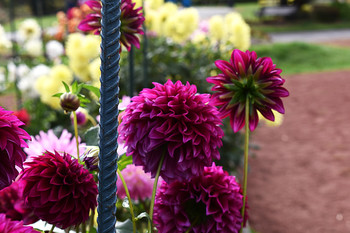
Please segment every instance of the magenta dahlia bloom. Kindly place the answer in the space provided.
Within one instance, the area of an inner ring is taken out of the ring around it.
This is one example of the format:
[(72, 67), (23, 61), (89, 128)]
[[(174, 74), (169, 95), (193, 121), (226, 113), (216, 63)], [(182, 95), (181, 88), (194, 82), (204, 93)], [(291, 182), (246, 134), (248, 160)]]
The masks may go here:
[(17, 176), (18, 174), (18, 168), (23, 168), (23, 162), (26, 158), (26, 154), (23, 152), (22, 147), (28, 147), (24, 139), (30, 139), (30, 137), (25, 130), (19, 127), (25, 124), (12, 114), (14, 112), (4, 110), (0, 105), (0, 190), (10, 185)]
[(102, 6), (100, 1), (98, 0), (89, 0), (84, 2), (93, 12), (94, 13), (89, 14), (82, 20), (78, 26), (78, 30), (79, 29), (82, 31), (93, 31), (95, 35), (99, 35), (100, 34), (101, 26), (101, 17), (102, 19), (101, 10)]
[(25, 162), (25, 168), (21, 174), (21, 178), (24, 183), (24, 187), (23, 196), (27, 205), (33, 209), (35, 215), (41, 219), (62, 229), (82, 223), (88, 219), (90, 210), (94, 210), (97, 204), (96, 196), (98, 192), (97, 187), (92, 174), (68, 154), (64, 153), (63, 156), (58, 153), (45, 152), (44, 154), (33, 158), (33, 161)]
[[(151, 199), (153, 187), (154, 179), (151, 179), (151, 175), (149, 173), (145, 173), (141, 167), (131, 164), (121, 171), (122, 175), (126, 182), (131, 199), (136, 200), (140, 200)], [(117, 192), (118, 198), (122, 199), (126, 197), (126, 195), (124, 187), (121, 180), (118, 177), (117, 182)]]
[(197, 233), (230, 232), (239, 232), (241, 227), (242, 219), (240, 211), (243, 205), (243, 196), (240, 192), (240, 187), (233, 176), (229, 176), (222, 168), (214, 164), (210, 167), (206, 167), (203, 174), (193, 177), (189, 182), (183, 182), (177, 181), (170, 184), (163, 182), (157, 192), (154, 209), (154, 222), (156, 225), (159, 233), (172, 232), (186, 232), (192, 226), (192, 232)]
[(177, 180), (188, 180), (195, 175), (201, 174), (205, 166), (211, 165), (213, 159), (220, 159), (218, 149), (222, 144), (223, 130), (218, 126), (222, 123), (219, 118), (217, 109), (209, 103), (209, 94), (197, 94), (196, 86), (188, 83), (184, 86), (179, 80), (175, 83), (169, 80), (163, 85), (156, 83), (152, 83), (156, 86), (152, 89), (145, 89), (141, 91), (139, 95), (132, 98), (132, 102), (128, 105), (119, 127), (120, 139), (125, 141), (127, 147), (127, 155), (133, 155), (133, 164), (143, 166), (145, 172), (151, 172), (152, 178), (154, 178), (162, 156), (164, 156), (164, 161), (159, 175), (167, 182), (171, 182)]
[(280, 75), (282, 70), (277, 68), (269, 57), (258, 58), (255, 52), (246, 51), (245, 53), (236, 49), (232, 53), (230, 62), (219, 60), (215, 62), (216, 66), (223, 72), (213, 77), (206, 78), (208, 82), (214, 84), (212, 91), (216, 91), (212, 96), (212, 104), (219, 107), (220, 115), (221, 119), (230, 116), (230, 120), (231, 126), (234, 132), (238, 131), (245, 125), (245, 107), (246, 101), (249, 101), (250, 110), (249, 119), (249, 127), (252, 132), (258, 124), (259, 118), (257, 112), (258, 111), (268, 120), (274, 121), (274, 116), (272, 108), (282, 114), (285, 112), (281, 97), (285, 97), (289, 96), (289, 92), (281, 86), (286, 82)]
[[(145, 19), (142, 12), (142, 7), (134, 9), (136, 3), (133, 3), (132, 0), (121, 0), (121, 14), (120, 18), (121, 24), (120, 33), (121, 31), (120, 41), (127, 49), (129, 52), (132, 44), (133, 45), (138, 48), (140, 48), (140, 43), (139, 38), (135, 35), (139, 34), (141, 35), (144, 33), (142, 29), (142, 25)], [(82, 20), (78, 26), (78, 29), (85, 31), (94, 31), (94, 34), (99, 35), (101, 28), (101, 17), (102, 19), (101, 10), (102, 6), (100, 1), (94, 0), (89, 0), (85, 2), (93, 11), (93, 13), (87, 15), (85, 19)]]
[(12, 221), (12, 220), (8, 218), (7, 219), (5, 214), (0, 213), (0, 232), (3, 233), (40, 233), (40, 232), (33, 229), (33, 227), (29, 226), (24, 226), (22, 222), (20, 221)]
[(16, 181), (9, 186), (5, 188), (0, 191), (0, 213), (4, 213), (8, 219), (19, 221), (23, 221), (23, 224), (31, 224), (37, 221), (39, 219), (34, 214), (32, 209), (27, 206), (24, 201), (23, 194), (23, 183), (19, 181)]

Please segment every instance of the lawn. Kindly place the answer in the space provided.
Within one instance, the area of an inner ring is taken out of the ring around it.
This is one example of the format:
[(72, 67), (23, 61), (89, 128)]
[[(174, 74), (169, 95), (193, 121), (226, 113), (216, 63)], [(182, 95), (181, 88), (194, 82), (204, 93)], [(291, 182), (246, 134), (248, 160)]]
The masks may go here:
[(299, 20), (270, 20), (264, 21), (264, 22), (257, 17), (256, 13), (259, 9), (259, 5), (256, 3), (237, 3), (235, 6), (235, 11), (236, 9), (250, 25), (253, 31), (261, 31), (266, 33), (277, 32), (305, 31), (316, 30), (338, 29), (342, 29), (349, 28), (349, 22), (344, 20), (345, 21), (339, 21), (332, 23), (317, 22), (317, 21), (311, 19)]
[(274, 63), (278, 65), (278, 68), (282, 69), (284, 74), (291, 74), (311, 72), (317, 72), (329, 70), (350, 69), (350, 48), (344, 48), (329, 46), (312, 44), (297, 42), (292, 43), (255, 45), (250, 48), (257, 52), (258, 56), (266, 56), (271, 57)]
[[(56, 23), (57, 25), (57, 20), (56, 15), (47, 15), (49, 16), (44, 16), (39, 18), (37, 17), (32, 17), (35, 18), (38, 22), (38, 23), (43, 25), (40, 25), (44, 28), (46, 28), (54, 26)], [(24, 20), (28, 18), (27, 17), (25, 18), (19, 18), (14, 20), (15, 23), (15, 27), (18, 28), (19, 24)], [(10, 23), (5, 23), (3, 26), (6, 32), (11, 30), (11, 26)]]

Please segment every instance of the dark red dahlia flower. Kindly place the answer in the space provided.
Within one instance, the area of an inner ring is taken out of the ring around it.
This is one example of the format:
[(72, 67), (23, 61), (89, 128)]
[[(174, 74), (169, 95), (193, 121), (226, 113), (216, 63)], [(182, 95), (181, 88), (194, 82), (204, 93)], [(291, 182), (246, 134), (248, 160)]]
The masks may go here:
[(199, 233), (230, 232), (234, 233), (239, 231), (241, 227), (242, 219), (240, 211), (243, 205), (243, 196), (240, 192), (240, 187), (233, 176), (229, 176), (222, 168), (214, 164), (210, 167), (206, 167), (203, 174), (194, 177), (188, 182), (183, 182), (177, 181), (170, 184), (163, 182), (157, 192), (154, 210), (154, 221), (160, 233), (171, 232), (185, 232), (191, 228), (190, 232)]
[(144, 89), (139, 95), (132, 98), (132, 102), (128, 105), (119, 127), (120, 139), (125, 141), (127, 148), (127, 155), (132, 155), (134, 164), (144, 167), (145, 172), (150, 172), (154, 179), (160, 160), (164, 155), (164, 161), (159, 175), (167, 182), (171, 182), (177, 180), (189, 180), (193, 175), (201, 174), (205, 166), (210, 166), (213, 160), (221, 158), (217, 149), (222, 145), (223, 130), (218, 126), (222, 123), (218, 116), (218, 112), (216, 108), (209, 104), (209, 94), (197, 94), (196, 86), (188, 83), (184, 86), (179, 80), (175, 84), (169, 80), (163, 85), (156, 83), (152, 83), (156, 86), (152, 89)]
[(0, 191), (0, 213), (4, 213), (8, 219), (19, 221), (23, 221), (23, 224), (31, 224), (37, 221), (39, 219), (34, 214), (32, 209), (27, 206), (24, 201), (23, 194), (23, 183), (19, 181), (16, 181), (9, 186), (5, 188)]
[(245, 125), (245, 105), (248, 100), (250, 108), (249, 123), (249, 127), (252, 132), (255, 129), (259, 120), (257, 110), (268, 120), (274, 121), (274, 115), (271, 108), (283, 114), (285, 112), (281, 97), (285, 97), (289, 96), (289, 92), (281, 86), (286, 82), (280, 75), (282, 70), (277, 68), (269, 57), (258, 58), (255, 52), (246, 51), (245, 53), (236, 49), (232, 51), (230, 62), (219, 60), (215, 62), (216, 66), (223, 72), (216, 76), (208, 77), (207, 82), (215, 84), (211, 91), (216, 91), (212, 96), (211, 103), (219, 107), (220, 117), (223, 118), (230, 116), (231, 126), (234, 132), (238, 131)]
[[(121, 0), (121, 14), (120, 18), (121, 24), (120, 33), (121, 31), (120, 41), (127, 49), (129, 52), (132, 44), (133, 45), (138, 48), (140, 48), (140, 44), (139, 39), (136, 35), (138, 34), (142, 35), (144, 33), (142, 29), (142, 25), (145, 19), (142, 12), (142, 7), (134, 9), (136, 3), (133, 3), (132, 0)], [(94, 31), (94, 34), (99, 35), (101, 28), (101, 17), (102, 19), (101, 10), (102, 6), (100, 1), (96, 0), (89, 0), (85, 2), (93, 11), (93, 13), (87, 15), (86, 18), (81, 21), (77, 28), (83, 31)]]
[(30, 140), (31, 138), (27, 132), (19, 127), (25, 124), (19, 120), (11, 111), (5, 111), (0, 105), (0, 190), (10, 185), (17, 176), (18, 172), (17, 167), (22, 168), (23, 163), (26, 158), (26, 154), (23, 152), (22, 147), (28, 147), (24, 139)]
[(0, 213), (0, 232), (3, 233), (40, 233), (40, 232), (33, 229), (33, 227), (29, 226), (24, 226), (22, 222), (20, 221), (12, 221), (12, 220), (8, 218), (7, 219), (5, 214)]
[(65, 153), (63, 156), (58, 153), (45, 152), (44, 154), (33, 158), (33, 160), (25, 163), (25, 168), (20, 176), (24, 184), (23, 196), (27, 205), (33, 209), (35, 215), (47, 222), (63, 229), (75, 225), (85, 222), (89, 216), (89, 211), (94, 209), (97, 204), (96, 198), (98, 193), (97, 186), (92, 175), (78, 163), (77, 159), (72, 159), (70, 155)]

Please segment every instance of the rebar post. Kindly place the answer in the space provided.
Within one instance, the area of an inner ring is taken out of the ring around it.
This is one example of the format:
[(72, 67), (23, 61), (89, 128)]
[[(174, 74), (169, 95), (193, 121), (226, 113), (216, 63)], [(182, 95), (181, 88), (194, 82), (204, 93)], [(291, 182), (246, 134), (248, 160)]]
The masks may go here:
[(120, 18), (121, 12), (120, 8), (121, 0), (102, 0), (102, 26), (101, 35), (102, 39), (101, 46), (101, 76), (100, 80), (101, 84), (100, 93), (101, 91), (100, 104), (100, 135), (99, 171), (99, 183), (98, 187), (99, 191), (98, 200), (98, 233), (115, 233), (116, 216), (116, 200), (117, 162), (117, 136), (118, 118), (119, 72), (120, 68), (119, 64), (120, 56), (119, 52), (120, 48)]

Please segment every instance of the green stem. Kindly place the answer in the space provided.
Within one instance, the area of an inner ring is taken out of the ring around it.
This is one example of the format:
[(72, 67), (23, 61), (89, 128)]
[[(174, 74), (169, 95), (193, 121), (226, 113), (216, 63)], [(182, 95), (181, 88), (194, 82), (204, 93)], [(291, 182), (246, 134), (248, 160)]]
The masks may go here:
[(93, 226), (94, 228), (94, 223), (95, 209), (93, 209), (91, 213), (89, 224), (89, 232), (92, 232)]
[(52, 225), (52, 227), (49, 232), (49, 233), (53, 233), (53, 231), (55, 227), (55, 225)]
[(86, 222), (83, 222), (82, 225), (82, 233), (86, 233)]
[(74, 121), (74, 127), (75, 135), (77, 150), (77, 156), (79, 164), (82, 162), (80, 160), (79, 145), (78, 131), (77, 118), (76, 111), (73, 111)]
[(98, 125), (97, 124), (97, 123), (93, 117), (89, 114), (87, 114), (87, 118), (93, 125), (94, 126)]
[(185, 233), (190, 233), (190, 232), (192, 229), (194, 225), (196, 225), (199, 219), (199, 214), (194, 221), (193, 221), (188, 229)]
[(157, 188), (158, 180), (160, 175), (161, 167), (162, 167), (165, 155), (165, 153), (164, 152), (160, 160), (157, 171), (155, 178), (153, 187), (152, 196), (150, 207), (149, 216), (151, 222), (149, 222), (148, 227), (148, 233), (150, 233), (152, 232), (152, 228), (153, 212), (155, 200), (155, 197)]
[(245, 109), (245, 135), (244, 154), (244, 167), (243, 186), (243, 205), (241, 210), (242, 220), (241, 226), (240, 233), (243, 231), (244, 220), (245, 208), (246, 199), (247, 189), (247, 185), (248, 165), (248, 160), (249, 140), (249, 114), (250, 110), (249, 108), (250, 106), (249, 101), (249, 97), (247, 97)]
[(133, 209), (133, 205), (131, 200), (130, 193), (129, 193), (127, 185), (120, 170), (118, 169), (117, 168), (117, 172), (125, 190), (126, 195), (128, 199), (130, 210), (131, 215), (132, 219), (133, 227), (133, 233), (136, 233), (136, 222), (134, 213)]
[(75, 228), (76, 233), (79, 233), (80, 231), (80, 225), (76, 225), (76, 230)]

